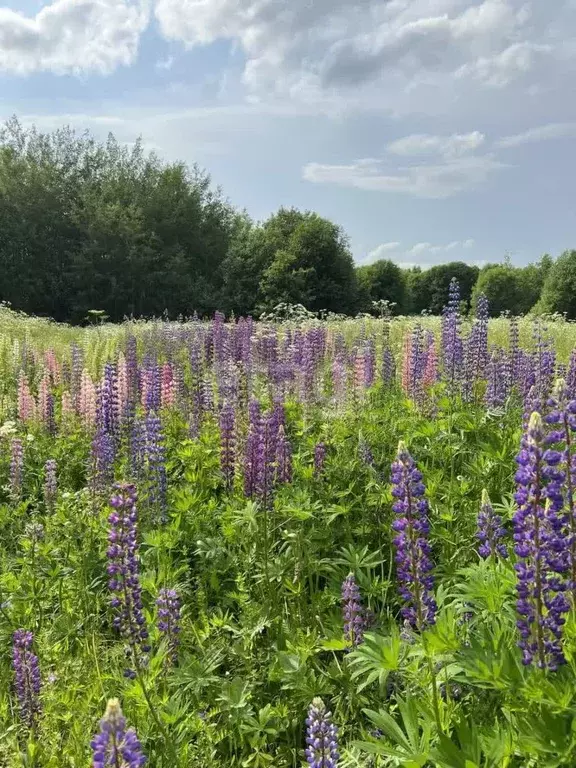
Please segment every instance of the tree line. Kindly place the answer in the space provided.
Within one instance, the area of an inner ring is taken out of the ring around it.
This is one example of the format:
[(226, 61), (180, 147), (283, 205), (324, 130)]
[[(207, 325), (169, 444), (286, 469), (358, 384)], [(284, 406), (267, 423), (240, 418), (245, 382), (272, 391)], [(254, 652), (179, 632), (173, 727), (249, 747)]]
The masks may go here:
[(232, 205), (199, 167), (162, 161), (155, 153), (146, 153), (139, 141), (129, 148), (111, 136), (102, 144), (87, 133), (78, 135), (68, 127), (48, 133), (24, 127), (13, 117), (0, 131), (0, 298), (19, 310), (74, 323), (84, 322), (92, 310), (100, 310), (113, 321), (128, 316), (187, 316), (196, 311), (201, 315), (220, 309), (228, 313), (257, 315), (281, 303), (302, 304), (309, 310), (351, 314), (374, 311), (374, 303), (387, 301), (396, 313), (441, 312), (451, 277), (459, 279), (463, 300), (470, 308), (481, 291), (489, 297), (492, 313), (524, 314), (529, 311), (564, 312), (576, 318), (576, 251), (567, 251), (554, 262), (547, 254), (536, 263), (519, 269), (508, 262), (478, 268), (459, 261), (427, 269), (403, 269), (387, 259), (356, 268), (343, 228), (313, 212), (282, 208), (263, 222), (256, 222)]

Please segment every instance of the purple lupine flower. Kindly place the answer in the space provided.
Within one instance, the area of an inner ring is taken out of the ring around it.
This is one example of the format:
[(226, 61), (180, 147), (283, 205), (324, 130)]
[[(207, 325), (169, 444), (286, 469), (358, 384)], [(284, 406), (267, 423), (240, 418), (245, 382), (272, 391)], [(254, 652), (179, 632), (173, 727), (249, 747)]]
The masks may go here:
[(558, 468), (559, 457), (557, 451), (545, 451), (545, 438), (542, 417), (536, 412), (531, 415), (521, 449), (516, 459), (518, 466), (516, 474), (517, 490), (515, 496), (517, 510), (514, 516), (514, 531), (515, 553), (519, 559), (515, 566), (517, 577), (517, 609), (520, 619), (516, 622), (520, 633), (519, 645), (523, 652), (522, 664), (529, 665), (535, 660), (539, 668), (554, 670), (565, 661), (561, 646), (561, 639), (565, 613), (570, 609), (565, 593), (566, 584), (559, 574), (563, 569), (562, 547), (567, 538), (562, 536), (554, 488), (546, 504), (547, 491), (546, 480), (550, 476), (554, 484), (560, 480)]
[(492, 353), (489, 360), (487, 368), (487, 385), (484, 398), (485, 404), (490, 408), (501, 407), (505, 405), (509, 393), (510, 379), (506, 365), (505, 358), (501, 350), (496, 349)]
[(345, 638), (350, 645), (354, 647), (359, 645), (363, 642), (366, 625), (366, 617), (359, 588), (353, 573), (350, 573), (342, 583), (341, 593), (344, 623), (344, 634)]
[(463, 360), (463, 345), (461, 335), (461, 320), (459, 311), (460, 297), (460, 291), (458, 281), (452, 277), (449, 288), (449, 299), (448, 304), (444, 309), (442, 319), (442, 348), (444, 375), (448, 386), (448, 390), (451, 395), (455, 395), (459, 385)]
[(41, 679), (38, 658), (32, 651), (33, 633), (23, 629), (19, 629), (14, 632), (13, 639), (13, 666), (15, 678), (14, 686), (19, 706), (21, 720), (27, 727), (32, 729), (36, 726), (38, 717), (40, 713), (40, 703), (39, 698), (41, 687)]
[(276, 446), (276, 471), (275, 480), (277, 484), (289, 484), (292, 480), (292, 449), (291, 444), (285, 432), (284, 426), (281, 424), (278, 431)]
[(489, 360), (488, 345), (488, 301), (485, 295), (481, 294), (478, 298), (476, 309), (476, 317), (469, 337), (466, 344), (465, 353), (465, 374), (463, 382), (463, 397), (468, 403), (472, 400), (475, 384), (481, 376)]
[(256, 481), (255, 492), (263, 507), (268, 508), (272, 505), (275, 475), (275, 467), (277, 456), (278, 432), (273, 414), (267, 414), (261, 418), (261, 427), (258, 433), (258, 440), (256, 444)]
[(547, 399), (551, 392), (555, 373), (556, 363), (555, 352), (551, 345), (550, 339), (546, 334), (547, 328), (538, 318), (534, 322), (534, 330), (533, 334), (536, 346), (535, 361), (535, 386), (539, 397), (544, 401)]
[(146, 479), (148, 499), (148, 503), (158, 511), (160, 515), (161, 522), (165, 523), (167, 519), (167, 482), (164, 437), (161, 420), (153, 411), (149, 411), (145, 419), (144, 427), (145, 437), (145, 462), (147, 473)]
[(227, 490), (231, 490), (234, 484), (235, 470), (235, 449), (236, 445), (235, 426), (235, 412), (232, 405), (226, 403), (222, 408), (220, 412), (220, 460), (221, 470)]
[(494, 512), (487, 490), (485, 488), (482, 493), (482, 499), (477, 521), (477, 537), (479, 541), (478, 552), (482, 558), (507, 558), (508, 554), (507, 545), (501, 541), (506, 535), (506, 530), (503, 526), (501, 517)]
[(369, 445), (365, 439), (360, 435), (358, 446), (358, 456), (361, 462), (370, 467), (374, 467), (375, 465), (374, 457), (371, 449)]
[(78, 412), (81, 380), (84, 367), (84, 350), (75, 343), (71, 344), (71, 360), (70, 383), (70, 389), (73, 405)]
[(93, 738), (90, 745), (93, 752), (92, 768), (139, 768), (146, 763), (146, 758), (143, 753), (141, 745), (133, 728), (126, 728), (126, 720), (122, 712), (119, 701), (115, 699), (110, 699), (107, 704), (105, 714), (100, 723), (100, 730)]
[(509, 354), (512, 372), (512, 378), (515, 383), (517, 383), (521, 377), (521, 355), (519, 333), (518, 319), (515, 317), (510, 317), (509, 334)]
[(311, 768), (337, 768), (339, 760), (338, 743), (338, 729), (332, 722), (331, 712), (327, 710), (322, 698), (315, 697), (311, 703), (306, 720), (307, 731), (306, 738), (306, 760)]
[(138, 390), (138, 365), (137, 342), (136, 338), (133, 334), (127, 337), (126, 346), (126, 360), (127, 380), (129, 397), (129, 401), (134, 405), (137, 398)]
[[(545, 438), (545, 442), (549, 449), (543, 454), (548, 464), (546, 475), (547, 482), (546, 497), (551, 501), (557, 522), (566, 529), (557, 531), (561, 538), (557, 549), (560, 554), (564, 554), (568, 561), (568, 569), (569, 588), (572, 594), (572, 601), (576, 605), (576, 458), (572, 433), (576, 431), (576, 401), (568, 390), (564, 380), (560, 379), (556, 382), (551, 397), (547, 400), (548, 411), (544, 419), (545, 423), (551, 427)], [(562, 533), (566, 538), (567, 542), (562, 541)]]
[(423, 384), (426, 362), (426, 356), (424, 348), (423, 339), (422, 328), (419, 323), (416, 323), (410, 336), (408, 393), (415, 403), (421, 406), (424, 398), (424, 391)]
[(56, 500), (57, 490), (57, 462), (53, 458), (46, 461), (44, 468), (44, 477), (43, 492), (45, 505), (48, 509), (52, 509)]
[(99, 429), (92, 440), (91, 453), (90, 478), (90, 486), (94, 494), (108, 492), (114, 480), (114, 466), (116, 450), (113, 436), (102, 429)]
[(390, 349), (387, 345), (383, 350), (382, 367), (382, 380), (387, 385), (394, 383), (396, 375), (396, 366), (394, 357)]
[(260, 403), (254, 399), (250, 401), (248, 411), (249, 423), (247, 441), (246, 439), (244, 462), (244, 492), (246, 496), (250, 498), (254, 496), (256, 492), (258, 465), (258, 447), (261, 441), (262, 423), (262, 417)]
[(12, 438), (11, 443), (10, 480), (10, 488), (11, 496), (16, 500), (20, 499), (22, 492), (24, 464), (24, 447), (21, 438)]
[(146, 456), (146, 430), (144, 421), (136, 417), (133, 422), (130, 437), (130, 468), (132, 478), (136, 480), (142, 478), (144, 473), (144, 468)]
[(569, 363), (568, 370), (566, 376), (566, 384), (568, 395), (571, 399), (576, 399), (576, 349), (573, 349), (571, 353)]
[(116, 442), (119, 438), (120, 416), (120, 407), (118, 395), (118, 387), (116, 367), (113, 363), (109, 362), (105, 364), (103, 378), (98, 388), (97, 401), (97, 429), (108, 434), (113, 437)]
[(158, 615), (158, 628), (166, 639), (168, 650), (168, 658), (171, 663), (175, 663), (177, 659), (178, 649), (180, 641), (179, 636), (181, 630), (180, 623), (180, 602), (178, 594), (174, 589), (162, 588), (157, 599)]
[[(131, 655), (134, 661), (138, 665), (145, 660), (143, 655), (150, 650), (141, 594), (138, 557), (136, 490), (132, 484), (117, 484), (110, 502), (112, 509), (108, 519), (110, 526), (108, 538), (109, 546), (107, 551), (109, 580), (108, 587), (113, 594), (111, 604), (115, 611), (114, 626), (127, 643), (129, 650), (127, 655)], [(135, 677), (135, 670), (128, 669), (125, 673), (127, 677)]]
[(323, 473), (324, 467), (327, 451), (327, 447), (325, 442), (321, 441), (315, 445), (314, 450), (314, 477), (319, 478)]
[(393, 505), (393, 510), (397, 516), (392, 528), (398, 533), (393, 542), (396, 548), (396, 560), (400, 594), (405, 604), (402, 609), (402, 617), (408, 620), (413, 628), (421, 631), (427, 626), (435, 622), (436, 605), (433, 593), (433, 584), (431, 550), (428, 538), (430, 528), (428, 518), (428, 508), (422, 476), (404, 443), (400, 441), (395, 461), (392, 464), (392, 495), (396, 500)]

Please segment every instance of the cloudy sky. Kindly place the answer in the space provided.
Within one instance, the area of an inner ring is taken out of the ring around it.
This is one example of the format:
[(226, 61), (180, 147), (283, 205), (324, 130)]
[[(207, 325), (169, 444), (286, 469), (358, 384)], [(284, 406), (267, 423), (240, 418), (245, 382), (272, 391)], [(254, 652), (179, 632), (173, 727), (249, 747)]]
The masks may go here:
[(146, 145), (169, 159), (182, 159), (205, 166), (233, 203), (261, 219), (282, 205), (313, 209), (344, 226), (359, 264), (383, 257), (425, 266), (456, 258), (478, 263), (502, 259), (506, 253), (518, 264), (576, 245), (576, 0), (85, 0), (6, 0), (0, 10), (0, 113), (49, 130), (65, 123), (103, 138), (110, 131), (127, 143), (141, 135)]

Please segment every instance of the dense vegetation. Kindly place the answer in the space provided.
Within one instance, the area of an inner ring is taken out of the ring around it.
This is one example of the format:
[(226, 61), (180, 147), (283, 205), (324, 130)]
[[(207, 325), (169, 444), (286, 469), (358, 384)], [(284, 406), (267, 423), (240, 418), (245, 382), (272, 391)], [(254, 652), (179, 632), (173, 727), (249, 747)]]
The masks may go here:
[(133, 323), (76, 329), (0, 310), (1, 419), (0, 444), (0, 766), (38, 768), (102, 767), (107, 748), (123, 747), (123, 759), (112, 756), (109, 765), (185, 768), (314, 766), (318, 768), (561, 768), (576, 762), (576, 615), (573, 600), (576, 573), (573, 432), (576, 427), (576, 335), (572, 324), (489, 319), (485, 297), (477, 296), (475, 321), (461, 318), (458, 287), (454, 281), (442, 320), (378, 319), (256, 323), (249, 320)]
[(518, 316), (535, 308), (542, 313), (566, 312), (569, 318), (576, 317), (572, 286), (576, 283), (576, 252), (568, 252), (554, 263), (548, 255), (535, 264), (520, 269), (507, 263), (479, 268), (458, 262), (422, 269), (403, 270), (387, 259), (355, 269), (346, 237), (340, 227), (314, 213), (282, 209), (263, 222), (253, 222), (246, 213), (237, 210), (212, 186), (205, 172), (179, 163), (168, 164), (143, 152), (140, 142), (130, 149), (111, 138), (103, 146), (88, 135), (78, 136), (66, 128), (46, 135), (23, 127), (13, 118), (0, 133), (0, 298), (20, 310), (74, 323), (83, 322), (90, 310), (100, 310), (112, 320), (145, 316), (210, 315), (218, 308), (230, 313), (258, 316), (282, 302), (299, 303), (311, 310), (348, 314), (374, 311), (373, 302), (388, 301), (396, 314), (440, 313), (451, 277), (459, 279), (465, 309), (482, 292), (489, 298), (493, 317), (505, 311)]

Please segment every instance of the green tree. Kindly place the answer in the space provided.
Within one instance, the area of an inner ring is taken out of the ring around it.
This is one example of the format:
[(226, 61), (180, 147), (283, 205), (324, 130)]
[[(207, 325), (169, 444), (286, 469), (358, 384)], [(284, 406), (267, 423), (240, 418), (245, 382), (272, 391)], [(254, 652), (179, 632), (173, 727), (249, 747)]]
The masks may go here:
[(396, 303), (395, 313), (403, 313), (406, 309), (406, 280), (402, 269), (396, 264), (389, 260), (379, 260), (371, 264), (358, 267), (356, 273), (359, 289), (368, 301), (367, 309), (371, 310), (371, 301), (383, 300)]
[(424, 271), (412, 270), (408, 277), (407, 282), (409, 290), (409, 306), (412, 313), (418, 314), (427, 309), (436, 315), (441, 313), (448, 300), (448, 293), (450, 280), (454, 277), (459, 281), (461, 299), (467, 309), (468, 308), (474, 286), (478, 277), (479, 271), (478, 267), (469, 265), (463, 262), (453, 262), (446, 264), (438, 265)]
[(500, 315), (503, 311), (508, 311), (514, 315), (523, 314), (522, 277), (522, 271), (511, 266), (503, 265), (492, 265), (481, 270), (473, 291), (472, 300), (473, 306), (475, 306), (479, 295), (484, 294), (488, 298), (490, 315), (494, 317)]
[(550, 312), (558, 312), (565, 313), (569, 319), (576, 319), (576, 250), (568, 250), (561, 254), (548, 271), (542, 292), (542, 297), (537, 306), (537, 311)]

